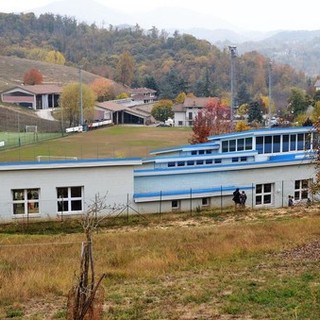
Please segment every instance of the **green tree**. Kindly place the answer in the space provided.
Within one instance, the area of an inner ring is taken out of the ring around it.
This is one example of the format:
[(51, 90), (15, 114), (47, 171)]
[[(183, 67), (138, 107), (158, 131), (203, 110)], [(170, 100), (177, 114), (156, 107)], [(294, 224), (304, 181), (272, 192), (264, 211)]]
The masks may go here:
[(64, 87), (60, 97), (59, 103), (62, 110), (64, 119), (69, 122), (69, 126), (75, 126), (80, 124), (81, 112), (81, 95), (82, 97), (82, 104), (83, 120), (89, 122), (93, 120), (94, 110), (94, 106), (96, 99), (96, 97), (93, 91), (89, 86), (85, 84), (81, 84), (81, 92), (79, 83), (70, 83)]
[(299, 114), (305, 112), (309, 104), (309, 101), (306, 95), (304, 90), (295, 87), (291, 89), (291, 95), (288, 100), (288, 108), (290, 112), (292, 112), (295, 117)]
[(130, 86), (134, 76), (135, 61), (128, 51), (127, 51), (120, 55), (119, 60), (116, 67), (116, 78), (121, 84)]
[(160, 100), (156, 103), (154, 105), (152, 109), (151, 113), (154, 118), (159, 121), (164, 122), (169, 118), (173, 118), (174, 114), (174, 113), (172, 109), (173, 103), (171, 100), (163, 99), (165, 100)]
[(249, 102), (248, 111), (248, 121), (251, 122), (256, 122), (261, 123), (263, 120), (263, 115), (262, 117), (263, 112), (263, 108), (261, 102), (259, 101), (254, 101), (250, 103)]

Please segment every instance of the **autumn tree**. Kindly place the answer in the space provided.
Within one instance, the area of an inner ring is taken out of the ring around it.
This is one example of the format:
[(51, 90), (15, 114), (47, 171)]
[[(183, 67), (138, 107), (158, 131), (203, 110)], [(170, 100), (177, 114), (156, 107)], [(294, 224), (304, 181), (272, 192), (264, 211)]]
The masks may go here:
[(132, 81), (134, 77), (135, 61), (128, 51), (127, 51), (120, 55), (116, 68), (116, 78), (121, 84), (125, 85), (130, 86)]
[(156, 103), (154, 105), (152, 109), (151, 114), (155, 119), (159, 121), (164, 122), (169, 118), (173, 118), (174, 114), (173, 110), (172, 109), (173, 103), (171, 100), (163, 99), (165, 100), (160, 100)]
[(92, 82), (90, 86), (96, 96), (98, 101), (101, 102), (105, 101), (112, 100), (115, 98), (115, 89), (113, 84), (112, 81), (104, 78), (97, 78)]
[[(83, 120), (92, 121), (94, 113), (94, 106), (96, 99), (96, 97), (93, 91), (89, 86), (85, 84), (81, 84), (81, 88), (79, 83), (70, 83), (64, 87), (60, 97), (59, 103), (63, 113), (63, 118), (68, 121), (70, 126), (76, 125), (80, 124), (81, 110), (81, 103), (80, 99), (81, 95), (82, 95), (82, 100)], [(82, 94), (80, 92), (81, 89)]]
[(208, 141), (208, 137), (211, 135), (220, 134), (230, 132), (230, 109), (224, 105), (222, 105), (220, 100), (216, 99), (210, 99), (206, 106), (202, 110), (198, 112), (193, 124), (193, 134), (189, 142), (193, 144), (198, 143), (202, 143)]
[(301, 113), (305, 112), (308, 106), (308, 99), (304, 90), (295, 87), (291, 89), (291, 95), (288, 99), (288, 107), (289, 111), (293, 113), (294, 116), (296, 116)]
[(61, 52), (54, 50), (52, 50), (48, 52), (45, 58), (45, 60), (46, 62), (60, 65), (64, 65), (65, 63), (65, 58)]
[(174, 101), (176, 102), (174, 103), (183, 104), (186, 98), (186, 94), (184, 92), (180, 92), (182, 93), (179, 93), (176, 97)]
[(24, 76), (23, 81), (24, 85), (37, 85), (42, 84), (43, 80), (43, 76), (40, 71), (34, 68), (32, 68), (24, 74)]

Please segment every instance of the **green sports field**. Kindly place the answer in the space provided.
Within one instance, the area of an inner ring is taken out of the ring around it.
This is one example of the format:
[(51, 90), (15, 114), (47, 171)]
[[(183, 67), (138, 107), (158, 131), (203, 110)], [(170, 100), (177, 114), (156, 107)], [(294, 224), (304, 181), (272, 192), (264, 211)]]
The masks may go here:
[(81, 133), (77, 133), (61, 137), (61, 134), (27, 133), (6, 133), (0, 132), (0, 144), (3, 140), (6, 146), (0, 147), (0, 162), (21, 161), (37, 161), (39, 156), (44, 160), (54, 160), (75, 158), (80, 159), (115, 158), (132, 157), (147, 157), (152, 150), (165, 148), (188, 144), (193, 131), (189, 128), (155, 127), (119, 126), (114, 126)]
[(50, 133), (28, 132), (0, 132), (0, 150), (22, 146), (28, 145), (51, 139), (56, 138), (61, 136), (61, 133)]

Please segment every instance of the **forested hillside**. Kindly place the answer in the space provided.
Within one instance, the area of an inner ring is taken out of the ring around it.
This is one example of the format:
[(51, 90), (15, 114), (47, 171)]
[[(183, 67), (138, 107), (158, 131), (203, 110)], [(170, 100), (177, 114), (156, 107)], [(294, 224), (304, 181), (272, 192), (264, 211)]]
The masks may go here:
[[(111, 26), (104, 28), (77, 22), (74, 18), (50, 14), (45, 14), (38, 17), (31, 13), (25, 14), (10, 14), (0, 13), (0, 54), (6, 56), (13, 56), (75, 66), (81, 65), (83, 69), (117, 81), (132, 87), (144, 86), (156, 89), (160, 97), (173, 98), (180, 92), (191, 92), (198, 96), (213, 96), (228, 97), (230, 90), (230, 53), (226, 50), (221, 50), (204, 40), (197, 39), (193, 36), (176, 32), (172, 35), (155, 27), (147, 31), (143, 30), (138, 24), (134, 27), (120, 28)], [(239, 104), (268, 94), (268, 59), (257, 52), (251, 52), (238, 56), (236, 64), (236, 76)], [(303, 74), (297, 72), (289, 66), (274, 64), (272, 68), (272, 78), (273, 98), (278, 108), (285, 107), (291, 86), (305, 88), (313, 84), (313, 79), (307, 80)]]

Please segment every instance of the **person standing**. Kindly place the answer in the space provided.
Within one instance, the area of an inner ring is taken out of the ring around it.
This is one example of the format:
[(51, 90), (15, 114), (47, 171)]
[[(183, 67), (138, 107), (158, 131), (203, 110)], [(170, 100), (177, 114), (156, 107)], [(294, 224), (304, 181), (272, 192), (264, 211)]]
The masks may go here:
[(240, 192), (238, 187), (233, 193), (233, 197), (232, 201), (233, 200), (235, 204), (235, 208), (237, 208), (240, 204)]
[(243, 209), (244, 208), (246, 203), (247, 197), (246, 193), (244, 192), (246, 191), (242, 191), (240, 195), (240, 205)]
[(290, 194), (288, 197), (288, 206), (291, 207), (293, 206), (293, 198)]

